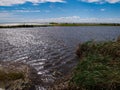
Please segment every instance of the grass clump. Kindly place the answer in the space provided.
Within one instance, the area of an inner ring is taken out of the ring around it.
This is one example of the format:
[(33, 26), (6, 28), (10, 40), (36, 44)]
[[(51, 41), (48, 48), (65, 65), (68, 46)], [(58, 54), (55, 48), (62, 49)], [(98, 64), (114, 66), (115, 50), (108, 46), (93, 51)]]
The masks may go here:
[(79, 86), (81, 90), (120, 90), (120, 42), (114, 42), (108, 41), (110, 42), (102, 42), (98, 43), (94, 42), (89, 42), (82, 44), (80, 44), (78, 50), (77, 49), (76, 54), (80, 57), (80, 61), (76, 68), (75, 69), (74, 73), (71, 80), (71, 83), (77, 86), (78, 88)]
[(23, 63), (19, 63), (13, 62), (14, 63), (8, 62), (1, 62), (0, 65), (0, 88), (3, 88), (5, 90), (35, 90), (35, 83), (38, 83), (37, 79), (39, 79), (37, 75), (37, 74), (36, 70), (27, 65)]
[(21, 72), (11, 72), (13, 71), (9, 72), (6, 72), (2, 70), (0, 70), (0, 81), (11, 81), (20, 79), (24, 79), (24, 74)]

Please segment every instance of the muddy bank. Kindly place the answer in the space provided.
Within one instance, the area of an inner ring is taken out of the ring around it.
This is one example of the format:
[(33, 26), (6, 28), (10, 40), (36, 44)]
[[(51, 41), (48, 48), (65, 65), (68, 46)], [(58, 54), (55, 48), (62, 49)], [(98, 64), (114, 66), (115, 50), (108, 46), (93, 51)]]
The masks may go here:
[[(44, 81), (43, 81), (41, 76), (38, 73), (37, 75), (37, 71), (32, 67), (23, 63), (15, 62), (0, 62), (0, 90), (41, 90), (41, 89), (44, 90), (60, 90), (58, 89), (62, 90), (62, 88), (66, 88), (67, 87), (69, 78), (71, 74), (65, 75), (67, 76), (62, 76), (62, 73), (61, 73), (57, 71), (55, 71), (52, 73), (56, 78), (55, 82), (51, 84), (52, 83), (44, 83)], [(58, 77), (61, 76), (60, 80), (59, 77), (57, 80), (57, 76)], [(46, 87), (44, 88), (42, 89), (42, 87)]]
[[(38, 74), (38, 72), (32, 67), (26, 64), (20, 62), (16, 62), (8, 61), (10, 62), (6, 61), (8, 62), (0, 62), (0, 89), (2, 88), (4, 90), (59, 90), (59, 89), (61, 90), (62, 88), (66, 88), (67, 86), (68, 81), (71, 74), (72, 73), (70, 73), (63, 75), (64, 74), (56, 70), (51, 71), (52, 75), (55, 77), (55, 81), (51, 83), (49, 82), (45, 82), (42, 76)], [(57, 85), (59, 84), (60, 86)], [(64, 81), (64, 85), (63, 83)]]
[(7, 62), (0, 62), (0, 85), (1, 83), (0, 87), (1, 86), (0, 88), (3, 88), (3, 90), (35, 90), (35, 85), (39, 84), (37, 83), (42, 83), (42, 81), (41, 81), (39, 76), (37, 74), (36, 70), (28, 65), (27, 65), (23, 63)]

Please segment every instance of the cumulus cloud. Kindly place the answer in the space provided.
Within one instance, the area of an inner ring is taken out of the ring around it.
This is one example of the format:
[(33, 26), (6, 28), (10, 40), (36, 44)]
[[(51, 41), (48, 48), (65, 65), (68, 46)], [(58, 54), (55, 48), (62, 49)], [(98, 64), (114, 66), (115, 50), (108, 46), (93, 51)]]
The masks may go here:
[(95, 2), (99, 2), (101, 0), (81, 0), (84, 2), (89, 2), (90, 3)]
[(23, 4), (27, 2), (30, 2), (34, 4), (42, 3), (49, 2), (54, 2), (52, 3), (57, 2), (61, 2), (59, 3), (64, 2), (66, 1), (62, 0), (0, 0), (0, 6), (9, 6), (17, 4)]
[(80, 1), (91, 3), (105, 3), (105, 2), (113, 4), (115, 3), (119, 3), (120, 1), (120, 0), (82, 0)]

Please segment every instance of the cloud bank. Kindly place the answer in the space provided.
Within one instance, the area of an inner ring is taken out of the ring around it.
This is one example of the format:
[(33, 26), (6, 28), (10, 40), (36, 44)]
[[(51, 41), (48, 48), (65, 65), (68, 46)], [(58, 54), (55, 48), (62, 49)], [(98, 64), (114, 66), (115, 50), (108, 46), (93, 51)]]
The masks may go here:
[(79, 16), (68, 16), (66, 17), (60, 17), (54, 18), (40, 19), (36, 20), (36, 22), (44, 22), (42, 21), (47, 22), (57, 22), (70, 23), (120, 23), (120, 18), (82, 18)]
[(113, 4), (115, 3), (119, 3), (120, 1), (120, 0), (79, 0), (81, 1), (91, 3), (105, 3), (105, 2)]
[(4, 12), (0, 13), (0, 21), (1, 19), (0, 23), (6, 22), (4, 23), (9, 22), (19, 22), (17, 21), (22, 22), (34, 22), (39, 23), (43, 23), (47, 22), (45, 23), (52, 22), (57, 22), (72, 23), (120, 23), (120, 18), (82, 18), (79, 16), (72, 16), (58, 17), (54, 18), (56, 17), (52, 18), (36, 18), (38, 19), (32, 18), (26, 18), (28, 19), (19, 16), (12, 13), (11, 13)]
[(30, 2), (34, 4), (42, 3), (49, 2), (54, 2), (52, 3), (56, 2), (60, 2), (58, 3), (66, 2), (63, 0), (0, 0), (0, 6), (11, 6), (17, 4), (23, 4), (27, 2)]
[[(39, 4), (40, 3), (50, 2), (54, 3), (57, 2), (62, 3), (66, 1), (64, 0), (0, 0), (0, 6), (10, 6), (18, 4), (23, 4), (27, 2), (30, 2), (34, 4), (35, 5)], [(91, 3), (105, 3), (105, 2), (113, 4), (116, 3), (120, 2), (120, 0), (78, 0), (81, 1)]]

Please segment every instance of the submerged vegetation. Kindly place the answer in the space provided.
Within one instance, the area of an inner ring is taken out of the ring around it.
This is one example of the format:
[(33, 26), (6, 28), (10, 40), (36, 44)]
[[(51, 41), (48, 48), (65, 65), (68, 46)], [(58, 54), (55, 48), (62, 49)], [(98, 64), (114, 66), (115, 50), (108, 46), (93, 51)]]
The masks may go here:
[(78, 88), (79, 86), (79, 90), (120, 90), (120, 43), (118, 39), (116, 42), (111, 41), (107, 42), (98, 42), (100, 43), (94, 42), (87, 42), (83, 44), (80, 44), (78, 50), (77, 48), (76, 54), (79, 56), (80, 60), (79, 65), (78, 63), (77, 67), (76, 67), (71, 80), (70, 82)]

